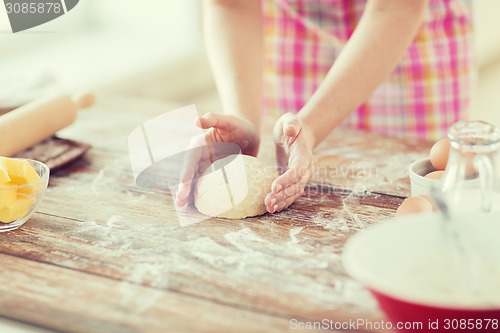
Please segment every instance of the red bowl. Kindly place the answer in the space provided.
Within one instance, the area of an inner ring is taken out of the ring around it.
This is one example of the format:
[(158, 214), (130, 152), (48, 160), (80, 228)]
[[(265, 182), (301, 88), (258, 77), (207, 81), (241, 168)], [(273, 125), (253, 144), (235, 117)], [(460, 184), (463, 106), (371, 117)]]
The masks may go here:
[(342, 259), (346, 271), (371, 292), (396, 331), (403, 332), (500, 332), (500, 243), (498, 239), (500, 232), (500, 213), (489, 214), (463, 214), (454, 220), (463, 244), (472, 260), (473, 274), (479, 283), (479, 291), (475, 293), (471, 292), (472, 288), (463, 288), (469, 286), (466, 272), (456, 268), (454, 261), (457, 257), (447, 256), (455, 253), (446, 251), (454, 248), (443, 228), (441, 216), (436, 214), (426, 214), (416, 215), (372, 226), (351, 237), (344, 247)]
[(448, 308), (415, 303), (399, 299), (377, 291), (372, 289), (369, 289), (375, 297), (378, 303), (381, 308), (391, 321), (393, 327), (400, 332), (434, 332), (438, 333), (445, 332), (475, 332), (479, 333), (500, 332), (500, 309), (482, 309)]

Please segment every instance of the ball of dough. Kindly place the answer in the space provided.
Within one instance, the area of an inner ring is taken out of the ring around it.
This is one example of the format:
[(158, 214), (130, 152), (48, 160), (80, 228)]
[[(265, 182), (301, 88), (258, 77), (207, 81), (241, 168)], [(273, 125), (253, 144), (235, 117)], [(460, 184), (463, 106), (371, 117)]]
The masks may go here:
[(277, 176), (276, 169), (272, 166), (266, 165), (258, 159), (251, 156), (238, 154), (240, 155), (231, 155), (225, 158), (216, 161), (198, 178), (194, 193), (194, 203), (197, 209), (202, 213), (210, 216), (237, 219), (261, 215), (267, 211), (264, 202), (265, 196), (270, 192), (272, 183)]

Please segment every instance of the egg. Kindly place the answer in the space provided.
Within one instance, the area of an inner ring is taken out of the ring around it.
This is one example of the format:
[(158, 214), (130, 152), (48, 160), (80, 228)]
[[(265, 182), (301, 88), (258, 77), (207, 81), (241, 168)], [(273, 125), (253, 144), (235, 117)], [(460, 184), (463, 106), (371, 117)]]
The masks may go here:
[(430, 161), (433, 166), (436, 170), (444, 170), (446, 167), (450, 150), (450, 143), (449, 139), (445, 138), (436, 142), (432, 147), (430, 151)]
[(430, 195), (421, 195), (417, 196), (420, 197), (424, 199), (430, 203), (432, 207), (432, 211), (434, 212), (438, 210), (437, 206), (435, 205), (434, 201)]
[(444, 171), (442, 170), (437, 170), (439, 171), (434, 171), (427, 174), (424, 177), (429, 179), (440, 180), (442, 177), (444, 173)]
[(420, 213), (429, 213), (433, 211), (433, 204), (424, 196), (417, 196), (415, 197), (410, 197), (405, 199), (398, 208), (396, 212), (397, 217), (408, 215)]

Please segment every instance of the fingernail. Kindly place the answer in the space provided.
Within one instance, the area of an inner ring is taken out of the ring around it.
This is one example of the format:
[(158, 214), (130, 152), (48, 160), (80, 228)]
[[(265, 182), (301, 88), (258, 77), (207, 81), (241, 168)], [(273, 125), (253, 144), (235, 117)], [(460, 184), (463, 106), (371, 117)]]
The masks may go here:
[(282, 188), (281, 184), (278, 184), (275, 188), (274, 192), (276, 193), (280, 192)]
[(273, 206), (274, 206), (277, 200), (276, 198), (272, 198), (271, 201), (270, 205), (271, 204)]
[(278, 205), (274, 205), (273, 208), (273, 212), (276, 212), (278, 208)]

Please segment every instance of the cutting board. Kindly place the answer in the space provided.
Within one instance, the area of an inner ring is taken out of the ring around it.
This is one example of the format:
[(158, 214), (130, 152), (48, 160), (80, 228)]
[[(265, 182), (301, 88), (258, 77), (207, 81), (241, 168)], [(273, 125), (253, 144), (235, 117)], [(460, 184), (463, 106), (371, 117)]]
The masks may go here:
[(80, 157), (86, 153), (90, 147), (90, 145), (83, 143), (71, 140), (61, 138), (54, 136), (38, 144), (15, 155), (15, 157), (27, 158), (37, 160), (43, 162), (52, 170), (58, 169)]

